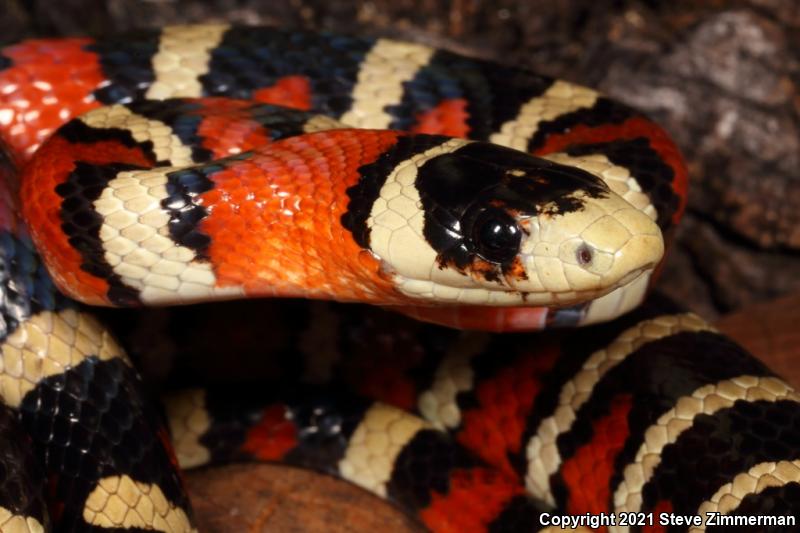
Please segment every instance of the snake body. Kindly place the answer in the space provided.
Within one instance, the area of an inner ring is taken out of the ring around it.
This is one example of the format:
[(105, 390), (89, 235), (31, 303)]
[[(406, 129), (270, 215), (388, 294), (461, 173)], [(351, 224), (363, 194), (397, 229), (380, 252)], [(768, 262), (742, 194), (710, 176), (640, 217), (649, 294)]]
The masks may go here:
[[(542, 512), (776, 512), (800, 508), (797, 397), (791, 388), (699, 319), (658, 300), (622, 317), (641, 302), (685, 203), (686, 172), (677, 150), (663, 131), (636, 111), (577, 85), (411, 43), (215, 25), (175, 27), (123, 38), (31, 40), (0, 50), (0, 124), (3, 183), (4, 325), (2, 388), (7, 432), (27, 431), (34, 446), (7, 446), (8, 464), (32, 463), (47, 471), (49, 504), (45, 508), (41, 477), (9, 476), (0, 494), (3, 531), (193, 530), (191, 514), (166, 430), (130, 362), (111, 334), (69, 297), (94, 305), (134, 306), (262, 296), (304, 297), (381, 304), (432, 323), (502, 332), (612, 322), (565, 333), (466, 334), (354, 307), (316, 306), (261, 351), (309, 361), (301, 395), (280, 380), (243, 393), (188, 390), (174, 395), (168, 408), (177, 457), (184, 466), (242, 458), (285, 461), (331, 472), (395, 501), (434, 531), (536, 531)], [(378, 345), (398, 360), (393, 366), (364, 363)], [(329, 381), (350, 383), (349, 393)], [(666, 531), (646, 524), (636, 530)]]

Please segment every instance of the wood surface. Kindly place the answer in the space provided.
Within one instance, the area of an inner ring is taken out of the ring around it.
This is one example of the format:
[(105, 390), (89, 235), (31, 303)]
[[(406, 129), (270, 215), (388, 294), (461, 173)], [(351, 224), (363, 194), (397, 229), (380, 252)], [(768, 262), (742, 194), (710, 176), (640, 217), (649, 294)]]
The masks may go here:
[(349, 483), (324, 475), (296, 468), (269, 464), (238, 464), (199, 470), (187, 473), (187, 486), (192, 498), (199, 530), (204, 533), (418, 533), (424, 531), (392, 505)]

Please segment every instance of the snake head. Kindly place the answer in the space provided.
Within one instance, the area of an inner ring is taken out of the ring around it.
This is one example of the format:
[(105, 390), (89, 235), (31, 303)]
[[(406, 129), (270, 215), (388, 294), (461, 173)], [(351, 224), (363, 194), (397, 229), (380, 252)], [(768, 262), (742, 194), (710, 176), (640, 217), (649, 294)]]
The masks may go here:
[(399, 290), (408, 296), (439, 302), (485, 305), (535, 305), (558, 306), (573, 305), (595, 299), (650, 272), (660, 261), (664, 252), (663, 235), (653, 219), (610, 190), (604, 181), (590, 172), (493, 144), (450, 139), (404, 160), (393, 169), (381, 189), (367, 222), (370, 230), (370, 248), (382, 261), (387, 271), (393, 274)]

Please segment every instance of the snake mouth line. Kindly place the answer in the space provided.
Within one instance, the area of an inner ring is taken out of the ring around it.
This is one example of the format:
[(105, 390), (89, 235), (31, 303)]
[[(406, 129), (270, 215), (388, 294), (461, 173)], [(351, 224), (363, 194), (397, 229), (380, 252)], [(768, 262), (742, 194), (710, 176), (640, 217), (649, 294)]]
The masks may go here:
[(480, 287), (457, 287), (441, 284), (428, 280), (413, 279), (394, 274), (394, 280), (399, 292), (419, 300), (423, 306), (428, 299), (432, 306), (444, 304), (467, 304), (472, 305), (525, 307), (530, 306), (544, 306), (556, 308), (568, 307), (590, 302), (617, 290), (635, 283), (643, 276), (653, 271), (655, 264), (649, 263), (629, 272), (616, 282), (608, 286), (596, 289), (585, 290), (547, 291), (527, 291), (511, 288), (500, 287), (496, 288)]

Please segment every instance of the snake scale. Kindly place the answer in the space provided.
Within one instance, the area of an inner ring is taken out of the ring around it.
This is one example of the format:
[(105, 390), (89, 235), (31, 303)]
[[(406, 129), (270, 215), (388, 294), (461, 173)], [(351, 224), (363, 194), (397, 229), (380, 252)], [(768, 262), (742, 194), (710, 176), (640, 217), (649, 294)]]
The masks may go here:
[[(773, 517), (750, 531), (788, 531), (800, 505), (800, 413), (796, 391), (698, 317), (648, 291), (686, 203), (687, 172), (672, 140), (645, 116), (588, 88), (413, 43), (262, 28), (204, 25), (172, 27), (119, 37), (29, 40), (0, 49), (0, 252), (2, 256), (2, 366), (0, 370), (0, 529), (5, 532), (80, 531), (195, 531), (194, 521), (178, 469), (231, 460), (266, 460), (310, 467), (345, 479), (397, 504), (430, 531), (556, 531), (559, 516), (584, 517), (583, 531), (743, 531), (724, 523), (662, 524), (662, 516)], [(260, 357), (288, 363), (265, 382), (172, 391), (163, 410), (155, 403), (119, 342), (88, 306), (158, 306), (268, 296), (282, 299), (248, 302), (247, 313), (224, 312), (210, 321), (197, 306), (187, 306), (166, 327), (180, 353), (221, 348), (218, 359), (251, 343)], [(616, 524), (589, 523), (603, 512), (615, 512)]]

